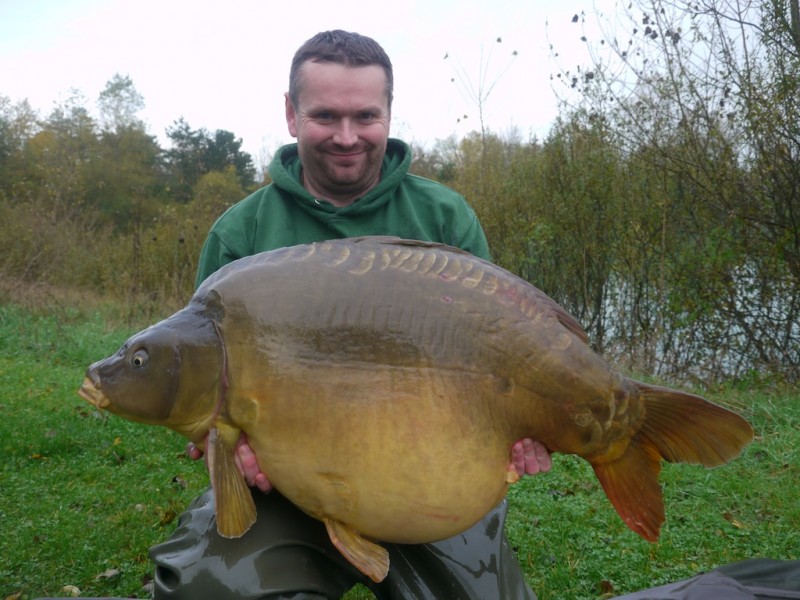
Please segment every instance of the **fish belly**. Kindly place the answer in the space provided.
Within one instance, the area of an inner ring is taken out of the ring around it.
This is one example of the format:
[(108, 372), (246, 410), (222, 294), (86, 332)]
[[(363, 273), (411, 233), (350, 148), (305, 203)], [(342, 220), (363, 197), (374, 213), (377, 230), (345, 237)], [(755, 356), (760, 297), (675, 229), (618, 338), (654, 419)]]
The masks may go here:
[(432, 375), (410, 370), (376, 369), (360, 374), (349, 368), (300, 369), (272, 387), (259, 418), (246, 431), (261, 466), (277, 489), (305, 512), (318, 519), (328, 518), (345, 523), (367, 537), (396, 543), (423, 543), (447, 538), (473, 525), (502, 499), (507, 489), (505, 476), (511, 442), (506, 428), (495, 426), (472, 395), (466, 404), (464, 374)]

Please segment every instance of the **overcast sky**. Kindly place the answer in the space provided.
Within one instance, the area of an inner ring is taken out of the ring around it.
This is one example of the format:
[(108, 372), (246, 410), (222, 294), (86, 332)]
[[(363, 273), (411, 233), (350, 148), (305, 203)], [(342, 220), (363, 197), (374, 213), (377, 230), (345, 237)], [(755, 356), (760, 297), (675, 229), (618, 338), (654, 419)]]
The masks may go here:
[(396, 69), (392, 135), (420, 144), (478, 129), (478, 110), (450, 79), (467, 76), (476, 90), (482, 64), (488, 83), (497, 82), (486, 104), (487, 125), (501, 134), (516, 126), (525, 135), (545, 136), (556, 113), (556, 100), (549, 77), (555, 70), (548, 45), (555, 44), (566, 66), (587, 62), (580, 24), (571, 23), (574, 14), (586, 12), (588, 27), (603, 7), (613, 10), (614, 0), (398, 0), (394, 2), (230, 0), (0, 0), (0, 93), (15, 102), (26, 98), (44, 117), (75, 88), (85, 96), (87, 108), (94, 112), (98, 95), (115, 73), (129, 76), (147, 104), (140, 116), (152, 134), (165, 141), (164, 129), (183, 116), (192, 128), (226, 129), (244, 140), (244, 149), (257, 158), (292, 140), (287, 131), (282, 108), (291, 58), (298, 46), (320, 30), (340, 28), (374, 37), (388, 53)]

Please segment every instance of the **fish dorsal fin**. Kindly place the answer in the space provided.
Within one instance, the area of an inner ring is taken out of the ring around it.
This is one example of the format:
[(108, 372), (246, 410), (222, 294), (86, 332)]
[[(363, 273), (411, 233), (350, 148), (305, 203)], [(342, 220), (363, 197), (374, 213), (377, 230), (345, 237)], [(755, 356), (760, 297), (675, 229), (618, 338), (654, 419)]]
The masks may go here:
[(547, 299), (551, 305), (551, 309), (555, 314), (559, 322), (563, 326), (582, 341), (583, 343), (588, 345), (590, 340), (587, 333), (574, 317), (554, 301), (547, 296)]
[(210, 429), (207, 446), (208, 467), (215, 498), (217, 527), (219, 535), (228, 538), (234, 538), (242, 536), (256, 520), (256, 510), (251, 492), (234, 459), (235, 448), (241, 431), (229, 425), (219, 424), (216, 428)]
[[(478, 263), (482, 263), (492, 268), (501, 268), (491, 262), (474, 256), (462, 249), (444, 244), (433, 242), (406, 239), (390, 236), (364, 236), (340, 240), (335, 240), (334, 243), (372, 243), (402, 246), (414, 248), (436, 249), (466, 256), (470, 256)], [(539, 306), (551, 311), (560, 324), (581, 340), (585, 344), (589, 344), (589, 337), (578, 321), (562, 307), (546, 294), (534, 286), (531, 286), (532, 299)], [(510, 277), (518, 278), (519, 277), (509, 272)]]
[(577, 320), (554, 300), (545, 293), (531, 284), (525, 291), (529, 303), (533, 306), (537, 307), (537, 313), (550, 313), (558, 322), (562, 326), (584, 343), (588, 345), (590, 341), (588, 335)]
[(389, 566), (389, 557), (388, 552), (385, 548), (366, 539), (343, 523), (325, 517), (324, 522), (332, 543), (347, 560), (363, 573), (376, 582), (382, 582), (388, 574)]
[(335, 242), (348, 243), (356, 243), (383, 244), (395, 246), (404, 246), (412, 248), (416, 248), (439, 249), (467, 256), (474, 256), (467, 251), (457, 247), (442, 243), (411, 239), (406, 239), (394, 236), (361, 236), (339, 240)]

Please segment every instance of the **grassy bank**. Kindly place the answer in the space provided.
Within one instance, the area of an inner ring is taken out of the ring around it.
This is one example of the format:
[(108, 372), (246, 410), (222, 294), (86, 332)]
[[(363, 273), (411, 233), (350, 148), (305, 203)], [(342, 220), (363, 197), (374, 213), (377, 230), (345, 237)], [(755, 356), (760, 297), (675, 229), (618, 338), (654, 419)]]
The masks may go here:
[[(126, 323), (126, 314), (84, 299), (51, 295), (40, 301), (6, 300), (0, 306), (0, 522), (6, 535), (0, 537), (0, 598), (29, 598), (70, 595), (64, 586), (75, 586), (84, 595), (148, 596), (145, 588), (152, 570), (146, 549), (170, 534), (183, 507), (208, 484), (204, 467), (185, 458), (183, 438), (165, 429), (138, 425), (99, 413), (75, 394), (88, 364), (115, 351), (128, 334), (148, 323)], [(628, 531), (610, 507), (586, 462), (557, 455), (553, 473), (526, 479), (509, 492), (511, 510), (507, 532), (539, 600), (561, 600), (608, 597), (686, 577), (704, 569), (751, 557), (800, 558), (800, 418), (800, 401), (796, 390), (753, 390), (733, 388), (710, 393), (709, 398), (740, 410), (755, 426), (758, 437), (742, 459), (713, 472), (694, 467), (666, 465), (662, 477), (667, 507), (667, 521), (659, 544), (647, 544)]]

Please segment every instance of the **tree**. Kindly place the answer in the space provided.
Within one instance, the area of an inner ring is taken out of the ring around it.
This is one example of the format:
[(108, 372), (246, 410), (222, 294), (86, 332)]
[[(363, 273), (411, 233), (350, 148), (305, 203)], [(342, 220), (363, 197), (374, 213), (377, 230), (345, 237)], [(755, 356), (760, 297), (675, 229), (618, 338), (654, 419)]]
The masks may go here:
[(90, 166), (90, 180), (86, 198), (102, 217), (101, 223), (111, 223), (118, 234), (138, 230), (157, 215), (165, 198), (161, 156), (162, 152), (155, 138), (139, 128), (122, 126), (114, 131), (105, 131), (99, 136), (97, 155)]
[(209, 139), (206, 150), (206, 157), (205, 161), (209, 171), (225, 171), (229, 165), (234, 168), (240, 185), (245, 189), (250, 188), (255, 182), (256, 172), (251, 155), (241, 150), (242, 138), (236, 138), (233, 133), (225, 130), (216, 130), (213, 137)]
[[(75, 240), (81, 240), (87, 223), (95, 223), (95, 216), (87, 204), (87, 191), (89, 187), (89, 166), (97, 155), (96, 125), (86, 109), (80, 94), (73, 92), (67, 100), (57, 106), (46, 119), (34, 124), (29, 106), (24, 102), (17, 105), (13, 119), (3, 119), (5, 131), (10, 135), (5, 141), (8, 152), (3, 163), (3, 196), (0, 200), (0, 219), (3, 225), (0, 240), (1, 270), (8, 275), (27, 280), (43, 279), (61, 283), (67, 277), (81, 278), (80, 262), (71, 259), (80, 255)], [(93, 240), (86, 239), (81, 248), (90, 247)]]
[(26, 100), (13, 104), (10, 99), (4, 96), (0, 96), (0, 198), (4, 194), (8, 197), (13, 196), (13, 190), (24, 178), (24, 172), (25, 167), (23, 155), (26, 142), (33, 136), (37, 128), (38, 117)]
[(217, 130), (213, 136), (205, 129), (193, 130), (182, 117), (166, 132), (172, 143), (172, 147), (165, 153), (171, 181), (171, 192), (180, 201), (187, 202), (192, 196), (192, 190), (203, 175), (212, 171), (224, 171), (229, 164), (234, 167), (242, 188), (249, 189), (255, 184), (255, 170), (251, 156), (241, 150), (242, 140), (235, 137), (233, 133), (223, 130)]
[(144, 123), (135, 115), (145, 107), (144, 99), (135, 88), (133, 82), (129, 76), (123, 76), (116, 74), (106, 84), (105, 89), (99, 94), (98, 103), (104, 130), (118, 131), (124, 128), (144, 129)]
[[(475, 106), (478, 112), (482, 150), (485, 156), (487, 149), (487, 138), (489, 134), (485, 122), (485, 115), (488, 101), (495, 87), (512, 65), (518, 54), (516, 50), (512, 51), (508, 61), (497, 74), (491, 74), (490, 69), (492, 53), (492, 49), (489, 50), (488, 55), (484, 58), (484, 49), (481, 45), (480, 57), (477, 78), (474, 82), (464, 67), (458, 62), (454, 68), (455, 76), (450, 79), (458, 88), (463, 97), (469, 102)], [(494, 44), (502, 44), (502, 37), (497, 37)], [(444, 58), (449, 59), (449, 52)], [(469, 115), (464, 115), (465, 120)]]
[(24, 189), (19, 190), (19, 198), (35, 198), (54, 220), (73, 219), (80, 218), (86, 207), (90, 163), (97, 156), (97, 126), (85, 106), (85, 100), (79, 92), (73, 90), (70, 96), (53, 110), (46, 120), (40, 123), (38, 132), (27, 140), (24, 151), (27, 176), (23, 178)]
[(591, 64), (560, 71), (553, 79), (562, 82), (565, 104), (607, 124), (610, 143), (629, 160), (637, 159), (639, 172), (651, 182), (643, 192), (652, 199), (660, 196), (663, 209), (661, 257), (671, 313), (667, 315), (659, 351), (664, 369), (699, 372), (691, 363), (703, 362), (710, 376), (745, 373), (750, 369), (769, 369), (794, 379), (800, 378), (800, 174), (800, 54), (797, 42), (798, 0), (759, 2), (748, 0), (634, 0), (617, 17), (614, 30), (606, 22), (601, 40), (582, 37), (590, 51)]

